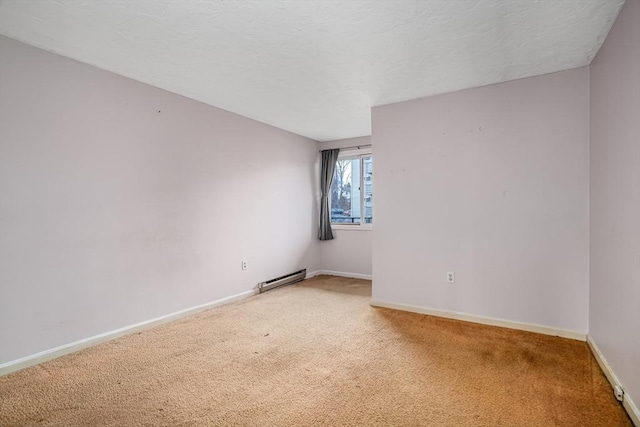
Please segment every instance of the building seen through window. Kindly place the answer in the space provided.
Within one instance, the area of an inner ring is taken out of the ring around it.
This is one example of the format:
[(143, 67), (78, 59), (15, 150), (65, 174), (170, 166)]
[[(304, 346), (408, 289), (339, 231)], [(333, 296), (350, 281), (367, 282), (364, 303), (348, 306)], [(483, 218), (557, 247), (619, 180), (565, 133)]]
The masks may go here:
[(331, 190), (331, 224), (358, 225), (371, 225), (373, 221), (373, 200), (372, 177), (373, 173), (372, 156), (368, 153), (367, 155), (339, 158), (336, 164)]

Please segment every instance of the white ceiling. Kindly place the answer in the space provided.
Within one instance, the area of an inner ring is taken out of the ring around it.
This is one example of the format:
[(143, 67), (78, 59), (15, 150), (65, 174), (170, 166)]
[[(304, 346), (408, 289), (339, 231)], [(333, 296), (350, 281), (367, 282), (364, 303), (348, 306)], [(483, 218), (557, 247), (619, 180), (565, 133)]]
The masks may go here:
[(176, 93), (321, 141), (370, 135), (370, 107), (588, 65), (602, 43), (624, 1), (620, 0), (316, 0), (197, 1), (193, 0), (56, 0), (0, 0), (0, 33), (25, 42)]

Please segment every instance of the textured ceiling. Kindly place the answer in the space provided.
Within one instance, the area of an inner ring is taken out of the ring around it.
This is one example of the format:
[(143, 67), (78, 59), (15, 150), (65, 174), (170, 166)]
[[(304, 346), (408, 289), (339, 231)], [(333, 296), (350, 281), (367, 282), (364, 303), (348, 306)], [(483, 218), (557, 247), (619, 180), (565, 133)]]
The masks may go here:
[(0, 0), (0, 30), (2, 34), (57, 53), (320, 141), (370, 135), (370, 107), (384, 104), (588, 65), (601, 45), (624, 0), (444, 0), (290, 1), (268, 0), (239, 1), (153, 0), (90, 1), (66, 0)]

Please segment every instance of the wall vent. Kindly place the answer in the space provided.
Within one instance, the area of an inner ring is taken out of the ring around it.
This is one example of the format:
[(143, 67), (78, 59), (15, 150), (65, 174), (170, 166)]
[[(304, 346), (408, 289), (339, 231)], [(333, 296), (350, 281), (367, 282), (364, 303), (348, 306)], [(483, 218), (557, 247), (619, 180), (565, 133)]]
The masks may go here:
[(290, 274), (272, 279), (265, 282), (259, 283), (258, 287), (260, 293), (267, 291), (274, 288), (299, 282), (305, 279), (306, 275), (306, 269), (303, 269)]

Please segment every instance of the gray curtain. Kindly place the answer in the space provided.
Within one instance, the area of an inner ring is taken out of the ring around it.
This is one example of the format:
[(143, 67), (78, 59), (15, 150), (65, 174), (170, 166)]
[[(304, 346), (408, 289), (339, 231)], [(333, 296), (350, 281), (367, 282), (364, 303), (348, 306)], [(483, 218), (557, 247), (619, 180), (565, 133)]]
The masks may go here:
[(331, 188), (336, 162), (338, 157), (339, 149), (321, 150), (321, 164), (320, 185), (321, 195), (320, 212), (319, 229), (318, 236), (319, 240), (332, 240), (333, 236), (331, 227), (331, 223), (329, 207)]

